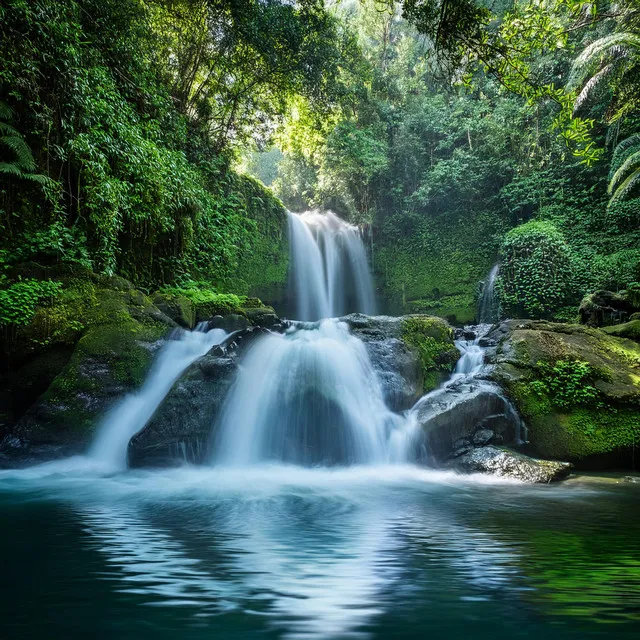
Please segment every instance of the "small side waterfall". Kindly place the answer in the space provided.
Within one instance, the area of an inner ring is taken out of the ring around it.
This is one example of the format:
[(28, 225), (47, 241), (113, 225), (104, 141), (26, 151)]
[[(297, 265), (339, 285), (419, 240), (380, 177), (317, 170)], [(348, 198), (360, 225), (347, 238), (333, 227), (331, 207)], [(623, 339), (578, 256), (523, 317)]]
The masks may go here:
[(495, 295), (495, 281), (499, 273), (500, 268), (500, 264), (496, 263), (489, 272), (484, 284), (479, 302), (478, 313), (478, 321), (482, 324), (491, 324), (499, 320), (499, 312), (498, 301)]
[(89, 456), (109, 466), (124, 469), (127, 465), (127, 449), (130, 439), (146, 425), (175, 382), (189, 365), (204, 355), (215, 345), (222, 343), (228, 335), (223, 329), (214, 329), (207, 332), (203, 330), (206, 323), (192, 331), (179, 330), (177, 337), (168, 341), (159, 352), (141, 389), (124, 397), (114, 409), (108, 413), (98, 429), (96, 437), (89, 452)]
[(345, 323), (330, 319), (315, 325), (297, 325), (284, 335), (274, 334), (262, 338), (251, 347), (244, 359), (242, 369), (230, 393), (218, 423), (218, 442), (213, 462), (226, 465), (243, 465), (272, 461), (309, 465), (326, 464), (354, 464), (387, 462), (388, 438), (405, 419), (386, 408), (380, 383), (373, 369), (364, 344), (350, 333)]
[(331, 212), (310, 211), (301, 214), (289, 213), (289, 232), (291, 251), (291, 269), (293, 290), (297, 303), (297, 320), (314, 321), (326, 318), (341, 316), (351, 312), (360, 312), (370, 315), (375, 314), (375, 296), (365, 248), (358, 228), (347, 223)]

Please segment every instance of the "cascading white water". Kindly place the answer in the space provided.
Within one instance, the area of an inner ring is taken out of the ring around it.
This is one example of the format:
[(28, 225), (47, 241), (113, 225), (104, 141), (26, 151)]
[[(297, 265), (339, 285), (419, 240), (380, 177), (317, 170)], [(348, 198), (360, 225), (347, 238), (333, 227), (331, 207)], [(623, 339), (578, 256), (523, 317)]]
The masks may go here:
[(178, 335), (165, 344), (157, 356), (141, 389), (124, 397), (113, 410), (109, 412), (98, 429), (96, 437), (89, 452), (89, 456), (108, 466), (120, 469), (127, 468), (127, 449), (130, 439), (146, 425), (175, 382), (187, 367), (199, 358), (203, 356), (214, 346), (223, 342), (229, 334), (221, 329), (204, 330), (206, 323), (191, 331), (179, 330)]
[(365, 248), (358, 228), (347, 223), (331, 212), (309, 211), (301, 214), (289, 213), (289, 234), (291, 250), (291, 273), (293, 289), (297, 304), (297, 320), (311, 321), (340, 316), (350, 312), (360, 312), (370, 315), (375, 314), (375, 296)]
[(499, 315), (498, 302), (495, 295), (495, 282), (499, 272), (500, 264), (498, 263), (493, 266), (488, 275), (483, 287), (478, 310), (478, 321), (482, 324), (491, 324), (499, 319)]
[(454, 372), (454, 376), (459, 375), (474, 375), (480, 372), (484, 366), (485, 350), (478, 345), (479, 337), (472, 341), (462, 340), (456, 340), (455, 344), (461, 354), (461, 356), (456, 365)]
[(284, 335), (274, 334), (262, 338), (250, 348), (243, 361), (242, 369), (230, 393), (218, 423), (218, 437), (214, 462), (226, 465), (244, 465), (270, 461), (281, 461), (299, 464), (348, 464), (384, 462), (389, 459), (389, 440), (392, 434), (403, 422), (403, 418), (391, 412), (385, 405), (381, 386), (373, 369), (364, 344), (350, 333), (345, 323), (330, 319), (315, 325), (297, 325)]

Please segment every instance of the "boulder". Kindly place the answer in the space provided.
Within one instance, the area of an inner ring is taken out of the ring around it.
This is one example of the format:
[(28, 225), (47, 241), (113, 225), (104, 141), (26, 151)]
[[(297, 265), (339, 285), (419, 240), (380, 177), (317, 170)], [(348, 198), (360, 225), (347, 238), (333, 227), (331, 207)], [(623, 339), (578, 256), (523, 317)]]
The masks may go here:
[(146, 466), (164, 466), (180, 460), (192, 463), (203, 463), (211, 456), (210, 438), (215, 418), (218, 414), (237, 371), (237, 357), (225, 354), (220, 348), (214, 350), (190, 366), (176, 383), (145, 428), (131, 439), (128, 450), (129, 465), (133, 467)]
[(640, 439), (640, 345), (636, 342), (611, 335), (605, 331), (585, 326), (526, 320), (511, 320), (500, 323), (490, 334), (498, 346), (487, 351), (491, 378), (502, 386), (527, 424), (531, 452), (544, 458), (571, 461), (584, 468), (632, 467), (635, 463), (634, 451)]
[[(41, 395), (24, 400), (21, 415), (16, 415), (16, 422), (8, 427), (0, 447), (5, 456), (23, 458), (26, 452), (31, 456), (37, 451), (39, 457), (52, 456), (80, 452), (87, 446), (100, 416), (125, 394), (141, 385), (156, 351), (162, 343), (162, 338), (177, 325), (153, 305), (149, 299), (121, 278), (106, 278), (92, 274), (74, 274), (73, 278), (64, 281), (65, 287), (52, 305), (38, 308), (31, 324), (21, 330), (21, 339), (29, 344), (37, 340), (41, 347), (29, 356), (9, 380), (24, 380), (23, 385), (27, 386), (26, 378), (45, 371), (43, 385), (32, 385)], [(39, 338), (43, 327), (47, 328), (47, 339)]]
[(548, 483), (564, 479), (569, 475), (572, 467), (571, 463), (538, 459), (518, 453), (506, 448), (490, 445), (471, 449), (449, 462), (447, 466), (462, 473), (483, 473), (518, 480), (529, 483)]
[(181, 461), (198, 464), (206, 462), (212, 456), (213, 434), (216, 421), (228, 392), (235, 379), (241, 357), (255, 340), (270, 330), (260, 327), (248, 327), (233, 334), (225, 341), (188, 367), (160, 405), (149, 422), (130, 442), (128, 449), (129, 465), (133, 467), (150, 466), (165, 466)]
[(455, 452), (492, 441), (520, 444), (522, 440), (522, 424), (519, 416), (498, 385), (489, 381), (466, 377), (455, 381), (424, 396), (412, 411), (413, 416), (420, 428), (415, 443), (416, 457), (433, 466), (438, 466), (447, 460)]
[(374, 367), (382, 383), (387, 404), (393, 410), (400, 411), (410, 408), (423, 394), (436, 388), (451, 374), (460, 355), (454, 344), (454, 332), (445, 320), (431, 316), (417, 315), (396, 317), (384, 316), (367, 316), (360, 314), (352, 314), (340, 319), (349, 325), (353, 334), (362, 340), (366, 347)]
[(617, 293), (604, 290), (599, 290), (585, 296), (580, 305), (579, 309), (580, 323), (594, 327), (601, 327), (613, 325), (626, 322), (633, 313), (639, 310), (634, 303), (634, 297), (625, 291)]

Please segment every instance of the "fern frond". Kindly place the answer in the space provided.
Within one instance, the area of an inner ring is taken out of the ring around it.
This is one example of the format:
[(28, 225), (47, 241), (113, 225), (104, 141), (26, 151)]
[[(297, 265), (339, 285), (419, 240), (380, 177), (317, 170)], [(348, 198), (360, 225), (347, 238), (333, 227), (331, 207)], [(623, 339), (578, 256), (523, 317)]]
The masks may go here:
[(34, 182), (43, 186), (48, 185), (53, 185), (54, 181), (49, 177), (43, 174), (27, 173), (23, 173), (21, 178), (29, 181)]
[(598, 39), (586, 47), (575, 60), (572, 66), (567, 84), (568, 89), (572, 89), (576, 87), (584, 76), (589, 64), (593, 63), (596, 57), (602, 54), (606, 54), (610, 56), (617, 56), (626, 55), (631, 51), (636, 51), (640, 52), (640, 35), (626, 31), (609, 35)]
[(611, 162), (611, 167), (610, 180), (612, 175), (626, 158), (629, 154), (634, 152), (636, 146), (640, 148), (640, 134), (633, 134), (620, 142), (616, 147), (613, 154)]
[(629, 175), (626, 179), (616, 190), (613, 194), (609, 202), (609, 207), (615, 202), (623, 198), (636, 186), (640, 183), (640, 168), (638, 168)]
[(609, 194), (614, 193), (617, 189), (624, 177), (634, 172), (640, 168), (640, 150), (636, 150), (632, 155), (628, 157), (620, 167), (616, 170), (611, 179), (608, 186), (608, 190)]
[(0, 100), (0, 120), (4, 120), (7, 121), (13, 119), (13, 110), (4, 102)]
[(17, 177), (22, 177), (24, 173), (18, 165), (14, 163), (0, 162), (0, 174), (6, 174)]
[(12, 150), (16, 157), (16, 163), (26, 172), (35, 171), (36, 165), (29, 147), (21, 136), (4, 136), (0, 138), (0, 143)]
[(19, 132), (13, 127), (5, 122), (0, 121), (0, 135), (5, 136), (5, 135), (10, 136), (20, 136)]
[(574, 104), (574, 112), (580, 109), (580, 108), (603, 79), (610, 75), (614, 68), (613, 62), (606, 65), (590, 78), (585, 84), (580, 93), (577, 97)]

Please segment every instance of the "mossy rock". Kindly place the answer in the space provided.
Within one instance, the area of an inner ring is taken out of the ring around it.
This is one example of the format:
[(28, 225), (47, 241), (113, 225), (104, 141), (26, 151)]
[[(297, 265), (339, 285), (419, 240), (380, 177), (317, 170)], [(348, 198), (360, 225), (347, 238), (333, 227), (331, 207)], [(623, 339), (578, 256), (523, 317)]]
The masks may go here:
[[(47, 307), (38, 308), (31, 324), (20, 330), (21, 343), (31, 345), (34, 360), (46, 369), (50, 353), (52, 358), (63, 347), (72, 352), (63, 362), (58, 357), (54, 364), (62, 367), (49, 386), (12, 429), (12, 435), (30, 444), (52, 444), (68, 447), (70, 451), (81, 450), (86, 446), (101, 415), (125, 393), (140, 386), (146, 375), (155, 351), (161, 343), (160, 339), (175, 326), (174, 322), (159, 311), (145, 295), (120, 278), (108, 278), (92, 275), (76, 276), (65, 280), (65, 287), (57, 300)], [(22, 368), (28, 370), (28, 364)]]
[(634, 304), (633, 299), (635, 299), (634, 295), (630, 295), (628, 291), (622, 291), (618, 293), (604, 290), (599, 290), (584, 296), (579, 308), (580, 323), (595, 327), (604, 327), (626, 322), (635, 311), (638, 311), (638, 306)]
[(589, 467), (591, 461), (608, 460), (615, 464), (630, 466), (634, 463), (633, 452), (640, 439), (640, 345), (630, 340), (617, 337), (605, 331), (580, 325), (558, 324), (542, 321), (506, 321), (493, 331), (493, 335), (498, 341), (498, 347), (491, 359), (495, 367), (492, 377), (503, 386), (525, 420), (529, 430), (528, 436), (533, 452), (547, 458), (572, 461)]
[(425, 393), (438, 387), (441, 383), (453, 370), (460, 355), (454, 343), (454, 334), (452, 328), (441, 318), (422, 315), (411, 315), (403, 318), (401, 328), (401, 338), (417, 355), (421, 364), (423, 373), (423, 385)]
[(603, 331), (609, 335), (617, 337), (624, 338), (640, 342), (640, 318), (634, 319), (626, 323), (603, 328)]
[(168, 295), (159, 292), (153, 295), (153, 302), (159, 310), (169, 317), (182, 327), (190, 329), (196, 326), (196, 318), (195, 307), (192, 301), (185, 296), (181, 295)]
[(203, 286), (194, 286), (183, 288), (166, 288), (155, 294), (153, 298), (155, 304), (181, 326), (192, 328), (198, 323), (208, 321), (217, 316), (239, 315), (245, 317), (254, 325), (260, 325), (262, 320), (266, 316), (275, 316), (273, 307), (264, 305), (259, 298), (218, 292)]

